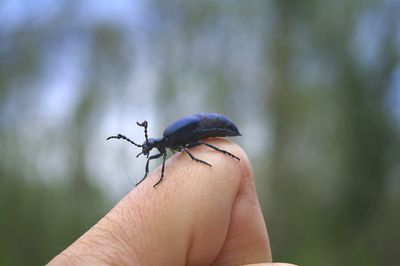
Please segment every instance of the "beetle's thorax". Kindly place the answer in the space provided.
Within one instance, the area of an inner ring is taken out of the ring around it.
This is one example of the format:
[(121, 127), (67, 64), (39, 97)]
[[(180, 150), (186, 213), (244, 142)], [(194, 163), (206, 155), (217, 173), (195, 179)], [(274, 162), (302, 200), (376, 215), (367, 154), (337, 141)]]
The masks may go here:
[(149, 138), (147, 142), (146, 140), (142, 145), (142, 152), (144, 155), (148, 155), (153, 148), (158, 148), (162, 146), (164, 146), (164, 138)]

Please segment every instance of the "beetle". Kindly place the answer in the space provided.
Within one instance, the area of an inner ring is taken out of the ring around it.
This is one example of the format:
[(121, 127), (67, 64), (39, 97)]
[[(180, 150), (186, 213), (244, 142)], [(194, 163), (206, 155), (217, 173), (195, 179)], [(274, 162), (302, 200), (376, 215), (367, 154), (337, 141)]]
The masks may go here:
[[(141, 123), (137, 122), (137, 125), (144, 128), (145, 140), (141, 146), (125, 136), (120, 134), (108, 137), (107, 140), (114, 139), (123, 139), (138, 147), (143, 149), (136, 157), (138, 157), (142, 154), (147, 157), (145, 172), (144, 177), (135, 186), (139, 185), (147, 176), (149, 172), (149, 161), (163, 156), (163, 159), (160, 179), (152, 186), (155, 187), (163, 180), (167, 153), (165, 149), (169, 148), (172, 152), (178, 151), (179, 152), (184, 151), (193, 160), (211, 167), (212, 165), (202, 160), (195, 157), (188, 149), (201, 145), (204, 145), (240, 161), (240, 158), (227, 151), (221, 149), (211, 144), (201, 141), (201, 140), (213, 137), (242, 136), (236, 126), (231, 119), (224, 115), (215, 113), (199, 113), (183, 117), (166, 127), (161, 138), (148, 138), (148, 134), (147, 130), (148, 126), (147, 120)], [(155, 148), (158, 150), (158, 154), (150, 156), (150, 151)]]

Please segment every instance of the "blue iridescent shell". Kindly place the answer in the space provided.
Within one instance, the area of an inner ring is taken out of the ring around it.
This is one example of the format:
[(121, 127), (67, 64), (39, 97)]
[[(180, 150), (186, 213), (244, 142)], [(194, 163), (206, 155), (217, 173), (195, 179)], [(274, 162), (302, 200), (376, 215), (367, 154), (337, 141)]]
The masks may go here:
[(240, 136), (241, 135), (237, 127), (230, 118), (224, 115), (213, 113), (200, 113), (195, 115), (186, 116), (174, 122), (165, 128), (163, 135), (166, 141), (175, 145), (181, 145), (212, 137)]

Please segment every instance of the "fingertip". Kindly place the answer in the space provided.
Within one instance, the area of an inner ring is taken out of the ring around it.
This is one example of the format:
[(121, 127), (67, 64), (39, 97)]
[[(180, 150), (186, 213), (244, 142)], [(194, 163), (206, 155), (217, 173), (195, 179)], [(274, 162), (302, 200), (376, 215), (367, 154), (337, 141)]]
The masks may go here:
[[(184, 151), (176, 153), (166, 161), (162, 182), (157, 185), (157, 189), (164, 187), (163, 190), (179, 190), (179, 186), (197, 186), (201, 187), (204, 183), (218, 183), (226, 187), (232, 187), (236, 189), (242, 176), (251, 180), (253, 176), (250, 162), (246, 154), (240, 146), (235, 143), (225, 139), (218, 138), (214, 138), (204, 141), (213, 145), (238, 157), (240, 161), (230, 156), (206, 146), (200, 145), (187, 150), (196, 158), (204, 162), (203, 164), (194, 160)], [(161, 179), (161, 165), (151, 172), (148, 176), (136, 190), (140, 187), (149, 186), (156, 183)]]
[[(165, 164), (163, 181), (159, 182), (161, 175), (161, 165), (148, 174), (147, 178), (138, 186), (132, 189), (125, 199), (121, 201), (118, 208), (113, 212), (124, 213), (126, 226), (135, 227), (140, 223), (141, 230), (135, 232), (135, 241), (141, 243), (143, 239), (157, 239), (157, 246), (151, 247), (155, 252), (161, 248), (169, 245), (172, 241), (176, 243), (174, 252), (186, 256), (198, 264), (209, 264), (218, 254), (226, 237), (229, 226), (232, 206), (239, 189), (241, 177), (244, 172), (249, 172), (250, 168), (247, 157), (242, 149), (236, 144), (224, 139), (210, 139), (205, 141), (233, 154), (241, 159), (239, 162), (233, 158), (204, 145), (189, 149), (193, 156), (212, 165), (212, 168), (193, 160), (184, 152), (175, 153)], [(140, 249), (145, 249), (150, 247), (142, 242)], [(163, 254), (158, 251), (160, 261), (166, 260), (161, 258)], [(174, 257), (170, 251), (166, 256)], [(156, 258), (152, 257), (154, 263)], [(145, 236), (142, 232), (146, 232)]]
[[(163, 181), (154, 189), (153, 185), (160, 179), (161, 167), (150, 173), (146, 179), (115, 206), (112, 210), (81, 238), (69, 248), (70, 253), (80, 254), (88, 258), (106, 258), (112, 260), (124, 258), (128, 264), (169, 265), (191, 264), (200, 265), (210, 264), (217, 259), (224, 247), (232, 228), (236, 233), (235, 225), (243, 225), (239, 231), (247, 230), (248, 224), (252, 233), (253, 221), (233, 222), (238, 219), (237, 215), (249, 214), (254, 221), (251, 209), (233, 206), (238, 202), (238, 195), (246, 193), (247, 189), (242, 189), (243, 185), (242, 180), (252, 180), (252, 172), (250, 163), (246, 154), (237, 144), (224, 139), (210, 139), (206, 141), (241, 158), (239, 162), (233, 158), (206, 146), (201, 146), (190, 149), (194, 156), (211, 164), (211, 168), (192, 160), (187, 154), (181, 153), (176, 154), (166, 162)], [(167, 248), (174, 242), (174, 249)], [(83, 250), (82, 246), (89, 246), (88, 250)], [(250, 243), (247, 238), (244, 243)]]
[[(220, 177), (223, 172), (229, 173), (233, 179), (222, 181), (237, 183), (239, 182), (241, 178), (253, 178), (253, 174), (250, 161), (244, 150), (236, 143), (227, 139), (219, 138), (209, 138), (205, 142), (219, 148), (220, 149), (228, 152), (238, 158), (239, 160), (231, 156), (215, 150), (204, 145), (198, 146), (189, 150), (198, 158), (204, 160), (212, 165), (211, 169), (214, 172), (208, 172), (207, 175), (211, 178)], [(191, 167), (200, 167), (202, 166), (193, 161), (184, 153), (175, 154), (178, 163), (186, 164), (190, 164)], [(229, 186), (234, 184), (225, 184)], [(230, 174), (235, 171), (235, 174)]]

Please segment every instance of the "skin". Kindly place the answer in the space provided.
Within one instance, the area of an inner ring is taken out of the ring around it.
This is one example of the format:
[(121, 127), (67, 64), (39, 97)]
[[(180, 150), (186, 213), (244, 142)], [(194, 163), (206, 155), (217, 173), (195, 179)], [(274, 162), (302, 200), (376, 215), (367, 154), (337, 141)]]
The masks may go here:
[(247, 156), (239, 146), (224, 139), (210, 139), (206, 141), (230, 152), (241, 158), (240, 162), (204, 146), (199, 146), (190, 150), (195, 156), (212, 164), (212, 168), (193, 161), (184, 153), (178, 153), (166, 162), (165, 178), (157, 187), (153, 188), (160, 175), (160, 167), (151, 173), (139, 186), (135, 188), (96, 224), (70, 246), (49, 262), (49, 265), (242, 265), (246, 264), (263, 265), (289, 265), (291, 264), (272, 263), (272, 258), (267, 231), (256, 194), (253, 173)]

